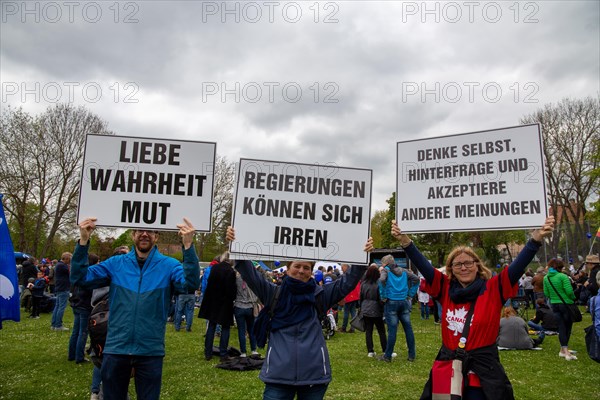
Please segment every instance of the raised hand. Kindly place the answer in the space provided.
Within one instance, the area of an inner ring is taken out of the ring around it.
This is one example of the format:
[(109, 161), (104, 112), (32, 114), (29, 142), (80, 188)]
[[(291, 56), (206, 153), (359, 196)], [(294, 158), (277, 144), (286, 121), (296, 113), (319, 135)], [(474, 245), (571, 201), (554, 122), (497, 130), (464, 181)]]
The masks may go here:
[(79, 225), (80, 235), (79, 244), (83, 246), (87, 245), (93, 231), (95, 231), (97, 218), (93, 217), (90, 217), (83, 220)]
[(180, 224), (177, 224), (177, 228), (179, 228), (179, 236), (181, 236), (184, 249), (189, 249), (192, 245), (194, 238), (195, 233), (195, 229), (191, 222), (187, 218), (183, 217), (184, 223)]

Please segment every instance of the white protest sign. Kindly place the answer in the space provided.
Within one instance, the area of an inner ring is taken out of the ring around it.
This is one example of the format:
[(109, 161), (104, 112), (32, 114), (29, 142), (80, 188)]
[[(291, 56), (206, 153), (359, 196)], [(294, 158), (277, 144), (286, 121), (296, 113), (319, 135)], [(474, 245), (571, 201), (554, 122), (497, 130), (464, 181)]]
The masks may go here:
[(233, 256), (258, 259), (286, 259), (331, 260), (339, 262), (364, 264), (368, 262), (368, 254), (363, 250), (370, 231), (370, 214), (372, 175), (371, 170), (312, 164), (303, 164), (261, 160), (241, 159), (239, 164), (232, 222), (236, 233), (236, 240), (229, 245)]
[(105, 135), (87, 135), (81, 183), (78, 214), (78, 221), (93, 216), (97, 218), (97, 225), (102, 226), (163, 230), (177, 230), (176, 225), (183, 222), (184, 217), (189, 219), (197, 231), (209, 232), (211, 228), (213, 185), (213, 175), (216, 153), (216, 143)]
[(520, 229), (540, 227), (547, 215), (547, 209), (542, 138), (539, 124), (533, 124), (492, 130), (401, 142), (397, 142), (397, 166), (396, 219), (403, 232), (410, 233)]

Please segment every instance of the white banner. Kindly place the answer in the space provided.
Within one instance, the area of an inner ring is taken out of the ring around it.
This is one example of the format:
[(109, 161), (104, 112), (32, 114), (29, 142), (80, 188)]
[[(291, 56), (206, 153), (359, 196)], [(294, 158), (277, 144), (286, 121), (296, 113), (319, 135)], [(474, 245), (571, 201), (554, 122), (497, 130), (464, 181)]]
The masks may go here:
[(397, 142), (397, 165), (396, 218), (401, 229), (407, 233), (520, 229), (540, 227), (548, 213), (546, 195), (542, 138), (539, 124), (533, 124), (492, 130), (401, 142)]
[(370, 232), (370, 214), (372, 175), (371, 170), (312, 164), (302, 164), (260, 160), (241, 159), (239, 164), (233, 218), (237, 239), (229, 245), (232, 255), (244, 258), (263, 259), (299, 259), (332, 261), (361, 264), (367, 263), (368, 255), (362, 250)]
[(87, 135), (86, 143), (82, 175), (78, 214), (78, 222), (88, 217), (97, 216), (97, 225), (102, 226), (163, 230), (177, 230), (176, 225), (183, 222), (184, 217), (188, 218), (199, 232), (209, 232), (211, 228), (213, 185), (213, 175), (216, 153), (216, 143), (102, 135)]

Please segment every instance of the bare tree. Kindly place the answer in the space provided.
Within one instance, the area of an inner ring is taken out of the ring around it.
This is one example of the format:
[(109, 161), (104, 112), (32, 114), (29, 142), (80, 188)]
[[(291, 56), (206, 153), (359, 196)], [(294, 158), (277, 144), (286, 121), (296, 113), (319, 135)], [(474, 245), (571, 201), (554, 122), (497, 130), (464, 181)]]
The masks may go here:
[(110, 134), (106, 127), (106, 123), (83, 107), (75, 107), (69, 104), (58, 104), (35, 118), (20, 109), (16, 110), (9, 109), (3, 114), (0, 124), (0, 155), (4, 161), (0, 167), (0, 190), (6, 194), (6, 209), (13, 221), (13, 232), (18, 238), (18, 248), (40, 256), (45, 255), (57, 234), (68, 226), (74, 226), (86, 134)]
[(213, 205), (212, 224), (212, 232), (199, 235), (197, 248), (200, 259), (202, 258), (204, 251), (210, 248), (213, 253), (218, 253), (225, 249), (226, 245), (226, 241), (225, 237), (227, 226), (231, 224), (233, 201), (233, 191), (235, 175), (235, 164), (228, 161), (224, 156), (218, 156), (215, 163), (214, 180)]
[(559, 235), (555, 235), (552, 245), (555, 255), (559, 251), (558, 247), (562, 234), (567, 242), (571, 244), (569, 250), (570, 255), (574, 260), (578, 254), (585, 254), (586, 234), (585, 220), (589, 201), (598, 194), (600, 179), (592, 171), (597, 170), (600, 165), (600, 160), (597, 156), (600, 152), (600, 98), (589, 97), (581, 100), (563, 99), (559, 104), (549, 104), (532, 114), (521, 119), (522, 124), (540, 122), (544, 136), (544, 150), (546, 161), (546, 173), (548, 188), (548, 196), (555, 218), (561, 223)]

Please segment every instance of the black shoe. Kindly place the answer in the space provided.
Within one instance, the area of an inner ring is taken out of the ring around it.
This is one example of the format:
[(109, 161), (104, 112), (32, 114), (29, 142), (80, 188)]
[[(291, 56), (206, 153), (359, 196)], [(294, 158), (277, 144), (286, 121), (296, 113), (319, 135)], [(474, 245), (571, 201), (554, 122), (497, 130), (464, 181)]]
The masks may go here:
[(205, 359), (206, 361), (210, 361), (211, 360), (213, 356), (211, 355), (205, 355)]
[(412, 362), (414, 362), (415, 358), (413, 357), (409, 357), (408, 356), (407, 361)]
[(89, 363), (90, 361), (90, 360), (86, 358), (82, 359), (84, 360), (76, 361), (76, 364), (80, 364)]
[(377, 358), (378, 361), (389, 362), (387, 363), (391, 362), (391, 358), (388, 358), (384, 355), (382, 355)]

